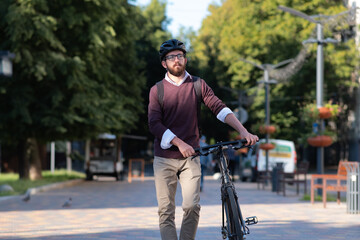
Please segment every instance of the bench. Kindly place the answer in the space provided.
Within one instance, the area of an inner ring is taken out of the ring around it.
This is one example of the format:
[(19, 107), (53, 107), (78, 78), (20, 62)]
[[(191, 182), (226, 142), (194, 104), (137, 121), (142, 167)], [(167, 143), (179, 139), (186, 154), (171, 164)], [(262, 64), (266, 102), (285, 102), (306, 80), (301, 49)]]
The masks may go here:
[[(347, 191), (347, 187), (346, 183), (347, 179), (347, 169), (349, 169), (357, 166), (359, 162), (357, 162), (340, 161), (338, 166), (337, 173), (338, 174), (313, 174), (311, 177), (311, 204), (314, 204), (314, 193), (316, 189), (322, 189), (322, 195), (323, 205), (326, 209), (327, 193), (330, 191), (337, 192), (337, 203), (340, 204), (340, 192), (345, 192)], [(322, 179), (322, 183), (315, 183), (315, 181), (320, 179), (321, 181)]]
[(307, 174), (309, 166), (309, 162), (302, 161), (294, 172), (295, 173), (287, 173), (283, 172), (283, 171), (279, 173), (279, 186), (277, 189), (277, 194), (279, 194), (281, 190), (283, 192), (283, 196), (286, 196), (286, 185), (289, 184), (296, 184), (297, 195), (299, 195), (299, 185), (302, 184), (304, 185), (304, 194), (306, 194), (307, 184)]

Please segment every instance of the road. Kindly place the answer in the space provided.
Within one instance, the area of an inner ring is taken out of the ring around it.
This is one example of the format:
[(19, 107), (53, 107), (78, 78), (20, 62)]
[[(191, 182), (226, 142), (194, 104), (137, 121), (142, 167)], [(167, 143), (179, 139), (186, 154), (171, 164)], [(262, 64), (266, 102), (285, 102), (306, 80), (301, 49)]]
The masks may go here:
[[(102, 178), (91, 182), (85, 181), (72, 186), (40, 192), (32, 195), (30, 201), (24, 203), (19, 196), (0, 201), (0, 239), (37, 239), (41, 240), (70, 239), (110, 239), (133, 240), (151, 240), (160, 239), (154, 182), (152, 177), (147, 177), (145, 181), (135, 180), (131, 183), (125, 181), (117, 182), (110, 178)], [(284, 239), (289, 240), (312, 239), (320, 240), (342, 239), (351, 240), (360, 239), (360, 215), (346, 214), (346, 202), (338, 205), (334, 202), (328, 203), (325, 210), (320, 202), (312, 205), (307, 201), (300, 201), (300, 196), (296, 196), (294, 192), (289, 192), (290, 196), (284, 197), (273, 192), (269, 188), (264, 190), (258, 190), (256, 183), (245, 183), (235, 182), (239, 196), (239, 200), (244, 216), (258, 216), (259, 223), (250, 227), (251, 234), (247, 236), (247, 240), (273, 240)], [(220, 240), (221, 210), (219, 189), (220, 183), (208, 176), (205, 181), (204, 190), (201, 194), (201, 215), (196, 240)], [(176, 224), (179, 229), (182, 217), (181, 200), (181, 189), (179, 186), (176, 201)], [(70, 206), (66, 208), (61, 207), (71, 196), (72, 202)]]

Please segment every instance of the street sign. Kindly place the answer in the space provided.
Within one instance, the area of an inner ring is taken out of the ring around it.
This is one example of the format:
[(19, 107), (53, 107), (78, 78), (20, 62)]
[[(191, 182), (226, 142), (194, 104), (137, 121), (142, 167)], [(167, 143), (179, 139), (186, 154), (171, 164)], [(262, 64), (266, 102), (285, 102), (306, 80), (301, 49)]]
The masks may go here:
[(0, 75), (5, 75), (3, 76), (11, 77), (13, 72), (12, 69), (12, 63), (11, 58), (14, 58), (15, 56), (16, 55), (7, 51), (0, 51)]
[(8, 76), (12, 76), (12, 64), (9, 58), (3, 58), (1, 59), (0, 60), (0, 75)]

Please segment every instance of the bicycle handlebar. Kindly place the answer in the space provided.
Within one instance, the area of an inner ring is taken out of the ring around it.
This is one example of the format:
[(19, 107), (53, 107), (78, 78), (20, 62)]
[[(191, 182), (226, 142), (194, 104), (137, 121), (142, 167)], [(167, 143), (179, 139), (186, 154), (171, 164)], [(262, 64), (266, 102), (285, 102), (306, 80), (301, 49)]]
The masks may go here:
[(206, 146), (204, 147), (196, 148), (194, 149), (197, 154), (196, 156), (203, 155), (207, 155), (216, 151), (220, 148), (224, 147), (225, 146), (230, 146), (230, 145), (235, 149), (239, 149), (247, 146), (244, 145), (247, 143), (246, 139), (242, 139), (240, 140), (224, 142), (219, 142), (215, 144)]

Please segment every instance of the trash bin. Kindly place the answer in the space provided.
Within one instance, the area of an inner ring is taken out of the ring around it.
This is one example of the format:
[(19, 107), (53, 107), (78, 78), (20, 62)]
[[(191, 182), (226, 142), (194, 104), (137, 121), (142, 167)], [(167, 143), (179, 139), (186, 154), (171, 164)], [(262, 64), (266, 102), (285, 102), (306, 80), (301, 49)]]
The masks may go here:
[(347, 169), (347, 192), (346, 196), (347, 208), (347, 213), (352, 214), (359, 214), (360, 212), (360, 180), (359, 175), (360, 173), (359, 168), (359, 164), (355, 164), (357, 165), (344, 165)]
[(273, 167), (272, 174), (272, 192), (277, 192), (278, 188), (280, 188), (279, 181), (279, 173), (283, 171), (283, 163), (276, 163), (276, 165), (277, 166)]

